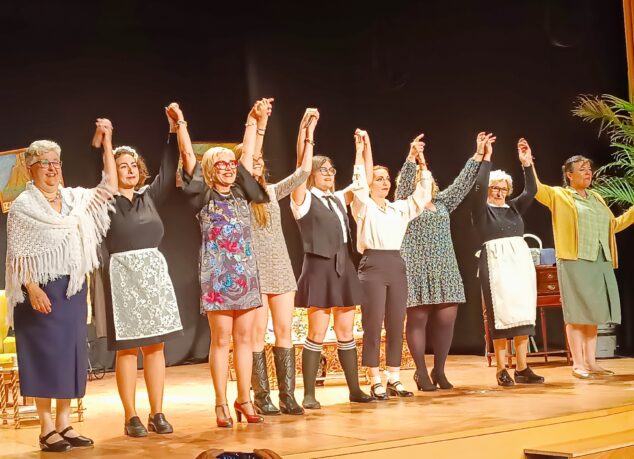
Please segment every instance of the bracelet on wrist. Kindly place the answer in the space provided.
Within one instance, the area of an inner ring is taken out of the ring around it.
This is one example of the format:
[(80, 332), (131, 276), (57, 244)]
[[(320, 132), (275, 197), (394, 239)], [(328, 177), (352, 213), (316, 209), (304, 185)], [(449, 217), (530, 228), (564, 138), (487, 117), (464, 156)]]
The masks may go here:
[(245, 123), (244, 127), (256, 126), (257, 123), (254, 120), (253, 122), (249, 122)]
[(176, 124), (177, 123), (180, 127), (180, 125), (187, 126), (187, 121), (183, 120), (177, 120)]
[(314, 146), (315, 144), (315, 142), (307, 138), (305, 139), (305, 143), (308, 143)]

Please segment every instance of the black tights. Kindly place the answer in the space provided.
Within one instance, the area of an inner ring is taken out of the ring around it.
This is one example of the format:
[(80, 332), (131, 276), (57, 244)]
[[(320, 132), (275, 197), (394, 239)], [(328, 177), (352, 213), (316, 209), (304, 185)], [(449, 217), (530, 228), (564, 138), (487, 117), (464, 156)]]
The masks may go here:
[(418, 372), (422, 373), (427, 371), (425, 360), (426, 332), (428, 322), (434, 354), (434, 368), (438, 374), (444, 373), (445, 364), (453, 338), (454, 328), (458, 308), (457, 304), (437, 304), (435, 305), (423, 305), (407, 308), (406, 340)]

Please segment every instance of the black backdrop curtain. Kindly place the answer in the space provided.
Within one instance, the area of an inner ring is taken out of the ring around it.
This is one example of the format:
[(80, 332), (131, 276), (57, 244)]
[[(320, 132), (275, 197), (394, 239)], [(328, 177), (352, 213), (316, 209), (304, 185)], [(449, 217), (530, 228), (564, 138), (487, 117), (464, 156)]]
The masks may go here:
[[(260, 96), (277, 98), (265, 141), (265, 156), (274, 181), (294, 170), (296, 129), (305, 106), (319, 107), (322, 116), (316, 133), (317, 151), (335, 158), (340, 186), (346, 184), (352, 172), (354, 128), (362, 127), (371, 133), (376, 160), (396, 173), (406, 155), (409, 141), (420, 132), (426, 133), (426, 154), (441, 188), (448, 185), (474, 150), (475, 134), (482, 129), (497, 133), (494, 166), (514, 175), (521, 189), (521, 172), (514, 145), (520, 136), (531, 142), (542, 181), (558, 185), (562, 161), (576, 152), (588, 155), (602, 164), (610, 157), (606, 139), (597, 139), (597, 128), (570, 116), (575, 95), (608, 93), (627, 98), (627, 78), (622, 4), (617, 2), (543, 0), (527, 2), (450, 2), (394, 2), (375, 9), (344, 3), (312, 9), (296, 5), (260, 5), (257, 9), (195, 10), (185, 6), (160, 8), (139, 2), (85, 6), (83, 11), (62, 11), (55, 5), (14, 4), (4, 7), (0, 46), (2, 52), (0, 129), (2, 150), (23, 147), (36, 138), (50, 138), (61, 143), (66, 183), (91, 187), (97, 178), (85, 173), (98, 167), (99, 159), (90, 157), (88, 145), (96, 116), (110, 117), (115, 127), (115, 143), (133, 145), (146, 157), (151, 170), (156, 172), (167, 127), (162, 108), (173, 99), (183, 105), (193, 140), (239, 140), (250, 103)], [(168, 260), (185, 327), (185, 336), (166, 345), (168, 365), (206, 360), (209, 342), (206, 319), (198, 314), (197, 256), (199, 229), (177, 192), (162, 211), (167, 233), (161, 248)], [(482, 353), (484, 346), (478, 283), (475, 277), (475, 242), (467, 201), (452, 216), (453, 238), (469, 301), (460, 307), (452, 353)], [(632, 247), (632, 230), (618, 235), (621, 266), (618, 271), (624, 319), (619, 338), (621, 352), (633, 352), (634, 299)], [(527, 232), (538, 234), (547, 246), (552, 246), (550, 215), (536, 202), (526, 217)], [(282, 202), (284, 229), (296, 274), (301, 264), (301, 244), (286, 201)], [(556, 315), (548, 317), (552, 345), (562, 345), (562, 319)], [(109, 367), (114, 359), (99, 340), (93, 345), (93, 360)], [(2, 216), (0, 242), (6, 246), (6, 216)]]

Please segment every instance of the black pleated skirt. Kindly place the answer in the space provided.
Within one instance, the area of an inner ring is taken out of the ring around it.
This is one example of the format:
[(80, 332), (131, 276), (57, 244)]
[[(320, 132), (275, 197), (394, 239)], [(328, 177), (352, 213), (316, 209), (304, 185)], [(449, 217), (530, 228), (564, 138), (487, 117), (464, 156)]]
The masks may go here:
[(353, 263), (348, 250), (341, 250), (338, 256), (344, 256), (343, 264), (345, 268), (341, 276), (336, 273), (336, 257), (326, 258), (308, 253), (304, 255), (301, 275), (298, 280), (298, 289), (295, 299), (295, 307), (316, 307), (323, 308), (356, 306), (361, 304), (364, 299), (356, 268)]
[(39, 313), (33, 309), (29, 300), (16, 306), (14, 313), (15, 332), (21, 395), (29, 397), (69, 399), (80, 398), (85, 395), (88, 362), (87, 343), (87, 304), (86, 300), (87, 288), (85, 282), (81, 291), (69, 298), (65, 298), (70, 276), (64, 276), (41, 287), (50, 298), (52, 311), (48, 314)]

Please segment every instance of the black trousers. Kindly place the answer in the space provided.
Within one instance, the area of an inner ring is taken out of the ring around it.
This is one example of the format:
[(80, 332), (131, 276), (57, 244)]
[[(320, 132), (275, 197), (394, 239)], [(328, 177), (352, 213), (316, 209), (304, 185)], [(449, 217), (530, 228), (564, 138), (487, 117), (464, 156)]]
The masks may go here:
[(378, 250), (368, 249), (364, 253), (359, 265), (359, 279), (363, 288), (364, 300), (361, 306), (362, 314), (362, 323), (364, 332), (362, 358), (362, 365), (369, 367), (379, 367), (380, 353), (381, 330), (384, 322), (386, 333), (386, 365), (390, 367), (400, 367), (402, 354), (404, 320), (406, 315), (407, 283), (405, 264), (398, 250)]

